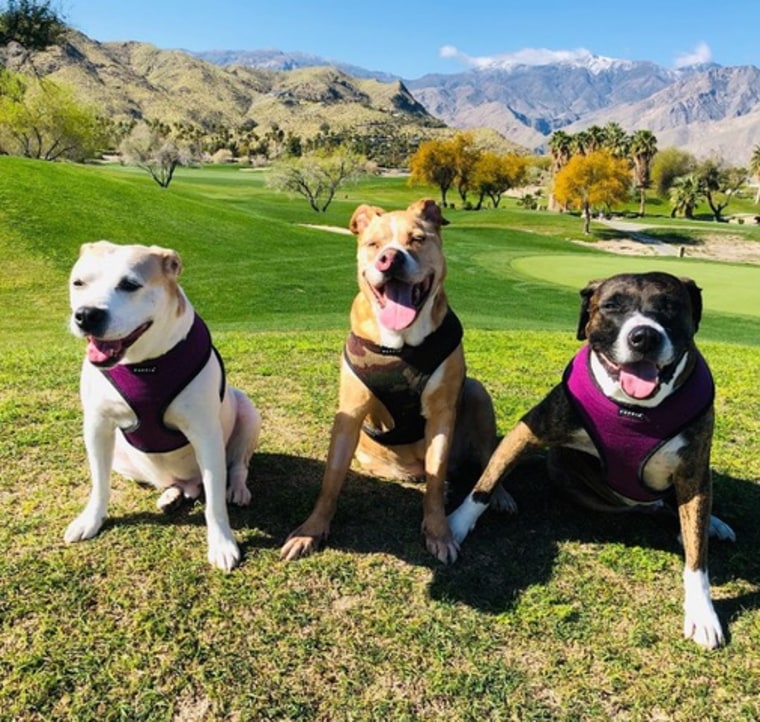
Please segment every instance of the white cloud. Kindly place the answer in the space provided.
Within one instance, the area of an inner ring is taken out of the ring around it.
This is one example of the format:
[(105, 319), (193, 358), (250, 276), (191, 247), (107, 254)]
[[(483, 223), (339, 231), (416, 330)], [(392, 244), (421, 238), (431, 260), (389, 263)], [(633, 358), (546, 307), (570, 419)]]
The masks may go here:
[(454, 59), (469, 67), (478, 68), (508, 67), (516, 65), (529, 65), (538, 66), (558, 63), (585, 64), (594, 57), (591, 52), (583, 48), (572, 50), (551, 50), (543, 48), (526, 48), (515, 52), (476, 57), (468, 55), (453, 46), (448, 45), (440, 48), (439, 57)]
[(712, 61), (712, 52), (708, 44), (704, 42), (700, 42), (692, 51), (685, 53), (681, 53), (677, 55), (674, 64), (676, 68), (681, 68), (704, 63), (708, 63)]

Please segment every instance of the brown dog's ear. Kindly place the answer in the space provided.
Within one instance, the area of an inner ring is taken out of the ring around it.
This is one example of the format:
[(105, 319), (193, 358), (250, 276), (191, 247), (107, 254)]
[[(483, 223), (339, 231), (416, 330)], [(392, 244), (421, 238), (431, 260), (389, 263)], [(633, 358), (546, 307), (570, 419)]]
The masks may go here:
[(694, 331), (697, 332), (700, 323), (703, 309), (702, 294), (701, 290), (691, 278), (681, 278), (680, 280), (684, 285), (689, 295), (691, 303), (692, 317), (694, 324)]
[(354, 235), (358, 235), (367, 227), (374, 217), (385, 213), (384, 209), (379, 207), (362, 204), (356, 208), (349, 222), (349, 229)]
[(440, 208), (433, 199), (422, 199), (409, 206), (408, 210), (416, 215), (423, 217), (427, 221), (433, 223), (439, 230), (441, 226), (449, 225), (449, 221), (444, 218)]
[(577, 332), (577, 340), (584, 340), (587, 338), (586, 329), (590, 315), (590, 303), (591, 299), (601, 284), (603, 280), (595, 280), (589, 282), (586, 287), (580, 290), (581, 304)]

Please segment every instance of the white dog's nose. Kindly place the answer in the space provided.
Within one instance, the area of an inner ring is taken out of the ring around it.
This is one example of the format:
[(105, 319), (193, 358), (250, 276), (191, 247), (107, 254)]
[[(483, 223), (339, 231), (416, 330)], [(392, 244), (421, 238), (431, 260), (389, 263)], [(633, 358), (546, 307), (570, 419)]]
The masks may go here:
[(85, 332), (97, 335), (100, 331), (101, 333), (105, 327), (107, 318), (107, 311), (101, 308), (88, 306), (83, 306), (76, 309), (74, 313), (74, 320), (78, 328)]

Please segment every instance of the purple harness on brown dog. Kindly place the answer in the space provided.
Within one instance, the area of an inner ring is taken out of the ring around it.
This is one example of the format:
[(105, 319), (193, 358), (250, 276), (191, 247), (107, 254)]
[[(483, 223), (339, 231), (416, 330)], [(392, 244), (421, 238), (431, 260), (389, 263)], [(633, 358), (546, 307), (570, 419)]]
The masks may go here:
[(428, 380), (445, 359), (460, 345), (463, 335), (461, 322), (450, 308), (441, 325), (418, 346), (405, 345), (399, 349), (384, 347), (351, 333), (348, 338), (344, 352), (345, 360), (356, 375), (384, 405), (393, 419), (393, 427), (385, 432), (365, 424), (364, 432), (374, 440), (386, 446), (413, 443), (425, 437), (425, 419), (421, 413), (421, 397)]
[(186, 337), (161, 357), (146, 360), (136, 364), (120, 364), (101, 371), (133, 410), (137, 417), (136, 423), (128, 429), (122, 429), (125, 438), (131, 445), (146, 453), (161, 453), (175, 450), (189, 443), (184, 434), (177, 429), (169, 428), (164, 422), (164, 414), (173, 400), (198, 374), (205, 366), (213, 352), (219, 361), (222, 371), (220, 398), (224, 397), (225, 385), (225, 375), (222, 359), (212, 344), (209, 330), (201, 318), (196, 314), (191, 329)]
[(563, 381), (564, 390), (580, 417), (599, 454), (607, 483), (611, 489), (626, 498), (640, 502), (651, 502), (662, 498), (665, 494), (646, 487), (642, 479), (643, 468), (652, 454), (667, 441), (673, 438), (691, 422), (706, 412), (714, 401), (714, 384), (708, 365), (697, 350), (695, 367), (686, 382), (655, 407), (644, 407), (619, 404), (605, 396), (597, 385), (590, 368), (590, 348), (587, 344), (576, 355), (565, 370)]

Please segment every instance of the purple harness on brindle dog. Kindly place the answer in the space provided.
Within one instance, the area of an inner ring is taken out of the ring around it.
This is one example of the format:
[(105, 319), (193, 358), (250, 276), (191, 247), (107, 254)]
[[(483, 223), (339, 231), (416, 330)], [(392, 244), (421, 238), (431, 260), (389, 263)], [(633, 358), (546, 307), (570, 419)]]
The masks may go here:
[(161, 453), (175, 450), (189, 443), (184, 434), (177, 429), (169, 428), (164, 422), (164, 415), (168, 407), (175, 398), (198, 374), (205, 366), (213, 352), (219, 361), (222, 371), (220, 398), (224, 397), (225, 383), (224, 367), (220, 356), (212, 344), (209, 330), (197, 313), (187, 336), (164, 355), (135, 364), (119, 364), (109, 369), (100, 369), (137, 415), (137, 422), (130, 428), (121, 430), (128, 442), (139, 450), (149, 453)]
[(656, 407), (645, 407), (619, 404), (605, 396), (597, 385), (590, 368), (590, 348), (587, 344), (576, 355), (565, 370), (562, 386), (579, 415), (599, 454), (607, 483), (613, 490), (624, 497), (639, 502), (653, 502), (665, 495), (646, 487), (642, 479), (643, 468), (653, 453), (667, 441), (673, 438), (690, 423), (708, 410), (714, 400), (714, 383), (706, 362), (697, 350), (695, 367), (686, 382)]

